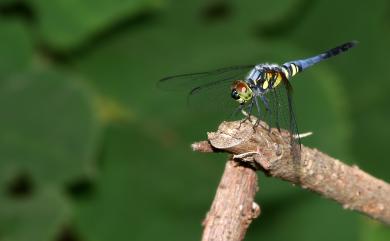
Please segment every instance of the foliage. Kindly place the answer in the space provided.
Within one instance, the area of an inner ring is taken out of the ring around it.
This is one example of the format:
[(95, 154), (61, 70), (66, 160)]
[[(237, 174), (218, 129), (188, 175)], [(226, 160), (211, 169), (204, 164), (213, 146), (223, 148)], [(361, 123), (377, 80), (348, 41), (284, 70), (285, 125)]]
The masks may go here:
[[(367, 7), (364, 1), (287, 0), (279, 1), (248, 1), (217, 0), (209, 1), (107, 0), (91, 1), (8, 0), (0, 2), (0, 189), (0, 241), (97, 240), (200, 240), (201, 221), (209, 207), (223, 168), (225, 156), (194, 154), (189, 147), (190, 142), (205, 139), (205, 132), (215, 129), (222, 117), (217, 113), (194, 113), (186, 107), (185, 93), (165, 93), (154, 88), (158, 79), (167, 75), (211, 69), (230, 65), (266, 62), (283, 62), (312, 55), (348, 40), (357, 39), (360, 45), (346, 54), (323, 63), (296, 77), (293, 82), (296, 111), (300, 132), (313, 131), (314, 136), (304, 140), (304, 144), (318, 148), (351, 164), (355, 164), (386, 181), (390, 181), (385, 152), (390, 134), (388, 105), (390, 81), (389, 67), (390, 17), (388, 0), (379, 0)], [(343, 210), (339, 205), (291, 185), (261, 175), (258, 201), (262, 208), (262, 216), (252, 224), (246, 240), (284, 240), (388, 240), (390, 233), (380, 225), (358, 214)]]

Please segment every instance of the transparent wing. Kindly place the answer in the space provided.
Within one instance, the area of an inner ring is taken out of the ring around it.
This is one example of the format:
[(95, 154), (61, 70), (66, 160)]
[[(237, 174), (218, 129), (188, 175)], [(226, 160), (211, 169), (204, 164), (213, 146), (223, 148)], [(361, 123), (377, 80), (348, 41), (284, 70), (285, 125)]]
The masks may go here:
[(167, 90), (185, 90), (189, 92), (195, 92), (198, 90), (205, 89), (214, 85), (218, 85), (224, 82), (230, 82), (238, 78), (243, 79), (250, 69), (254, 67), (254, 65), (243, 65), (239, 66), (233, 66), (219, 69), (211, 71), (179, 75), (171, 76), (161, 79), (157, 84), (159, 88)]
[(290, 139), (292, 155), (294, 160), (299, 164), (300, 156), (300, 152), (301, 146), (297, 124), (294, 111), (293, 100), (293, 92), (292, 87), (288, 81), (289, 80), (283, 80), (283, 84), (274, 89), (271, 89), (265, 96), (268, 102), (269, 107), (268, 111), (265, 107), (262, 108), (264, 112), (264, 118), (261, 118), (273, 127), (280, 129), (287, 129), (290, 133)]
[(280, 123), (280, 128), (283, 128), (289, 130), (290, 134), (291, 150), (294, 161), (299, 162), (300, 158), (301, 145), (299, 135), (298, 128), (294, 111), (293, 98), (293, 90), (291, 85), (288, 80), (285, 79), (282, 86), (280, 86), (274, 90), (274, 105), (278, 105), (275, 110), (277, 114), (277, 119), (275, 121)]
[(167, 77), (160, 80), (157, 85), (160, 89), (169, 90), (187, 91), (188, 95), (187, 102), (190, 108), (197, 111), (217, 114), (222, 119), (230, 119), (234, 110), (238, 107), (238, 103), (231, 98), (231, 91), (230, 87), (234, 80), (241, 80), (245, 78), (247, 74), (255, 65), (242, 65), (240, 66), (232, 66), (211, 71), (188, 74), (178, 75)]
[(189, 94), (187, 100), (188, 105), (191, 109), (196, 111), (218, 116), (218, 119), (222, 119), (224, 120), (231, 119), (233, 114), (240, 104), (231, 97), (231, 84), (232, 80), (230, 81), (226, 81), (215, 84), (209, 85), (205, 85), (200, 88), (194, 88)]

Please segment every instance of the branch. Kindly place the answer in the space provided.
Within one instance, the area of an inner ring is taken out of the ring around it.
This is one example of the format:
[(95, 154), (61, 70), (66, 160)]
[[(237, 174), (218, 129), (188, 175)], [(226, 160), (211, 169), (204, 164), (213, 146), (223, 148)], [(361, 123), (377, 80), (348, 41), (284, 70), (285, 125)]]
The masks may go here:
[(195, 151), (208, 152), (227, 152), (255, 167), (262, 170), (267, 174), (293, 183), (299, 185), (303, 188), (316, 192), (323, 196), (336, 201), (341, 204), (346, 209), (355, 210), (380, 221), (388, 225), (390, 224), (390, 185), (387, 183), (368, 174), (361, 170), (356, 166), (349, 166), (317, 150), (302, 146), (301, 153), (301, 158), (299, 162), (293, 161), (290, 150), (289, 138), (289, 133), (283, 130), (280, 132), (274, 129), (269, 132), (267, 128), (262, 127), (263, 123), (254, 129), (252, 124), (248, 121), (243, 123), (237, 122), (223, 122), (219, 127), (217, 132), (208, 133), (208, 141), (195, 143), (191, 146)]
[(250, 223), (260, 214), (260, 209), (258, 205), (253, 202), (257, 189), (257, 176), (255, 171), (251, 168), (243, 166), (232, 160), (229, 160), (226, 165), (224, 173), (219, 185), (211, 208), (203, 222), (204, 229), (202, 241), (207, 241), (238, 240), (242, 240)]

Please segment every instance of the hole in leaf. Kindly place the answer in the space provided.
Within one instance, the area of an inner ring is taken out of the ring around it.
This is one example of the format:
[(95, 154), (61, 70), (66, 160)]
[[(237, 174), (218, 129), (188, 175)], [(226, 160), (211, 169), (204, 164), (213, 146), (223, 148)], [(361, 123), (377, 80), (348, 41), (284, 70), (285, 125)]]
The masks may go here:
[(32, 195), (33, 189), (33, 184), (30, 176), (26, 173), (22, 173), (18, 175), (9, 183), (7, 192), (11, 197), (18, 198), (25, 198)]
[(215, 1), (210, 4), (204, 8), (202, 10), (201, 14), (203, 19), (207, 22), (214, 22), (220, 20), (222, 20), (228, 18), (231, 14), (231, 8), (226, 2), (220, 1)]
[(91, 180), (86, 178), (82, 178), (70, 184), (67, 188), (67, 192), (74, 198), (78, 199), (85, 198), (89, 196), (90, 196), (93, 191), (93, 185)]
[(21, 1), (14, 1), (7, 4), (7, 3), (1, 6), (0, 9), (0, 15), (6, 17), (17, 17), (22, 18), (29, 21), (30, 22), (34, 21), (35, 18), (34, 13), (30, 6), (26, 3)]
[(60, 234), (56, 240), (57, 241), (81, 241), (81, 240), (74, 230), (72, 228), (68, 227), (64, 227), (60, 233)]

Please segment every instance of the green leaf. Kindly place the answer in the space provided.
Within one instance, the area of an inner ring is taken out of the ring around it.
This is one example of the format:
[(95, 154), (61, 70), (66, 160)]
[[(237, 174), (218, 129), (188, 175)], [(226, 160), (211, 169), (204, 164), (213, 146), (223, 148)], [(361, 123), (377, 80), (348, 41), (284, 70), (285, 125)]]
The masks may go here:
[(253, 1), (249, 0), (238, 1), (226, 0), (213, 0), (215, 1), (203, 0), (194, 1), (188, 0), (176, 0), (169, 1), (165, 10), (161, 15), (166, 28), (173, 28), (180, 31), (185, 31), (189, 34), (193, 34), (198, 31), (220, 27), (224, 28), (229, 32), (233, 38), (235, 34), (239, 33), (248, 35), (248, 29), (252, 35), (258, 25), (264, 25), (289, 20), (290, 15), (301, 9), (297, 8), (305, 0), (285, 0), (276, 2), (272, 2), (264, 0)]
[(346, 211), (333, 201), (323, 199), (310, 193), (304, 193), (301, 191), (294, 196), (288, 198), (284, 203), (272, 201), (273, 202), (260, 203), (262, 210), (261, 216), (253, 222), (246, 237), (246, 240), (257, 240), (261, 237), (267, 240), (273, 241), (282, 240), (299, 240), (303, 241), (316, 240), (322, 241), (331, 240), (338, 240), (353, 241), (358, 239), (359, 235), (357, 218), (358, 214), (353, 212)]
[(118, 23), (145, 11), (150, 8), (159, 4), (160, 0), (115, 0), (111, 1), (99, 0), (95, 1), (61, 0), (54, 1), (48, 0), (29, 0), (37, 14), (39, 31), (44, 41), (55, 48), (62, 49), (71, 48), (86, 42), (93, 36)]
[(386, 226), (383, 224), (368, 218), (364, 218), (366, 219), (362, 219), (361, 226), (362, 226), (361, 233), (361, 240), (364, 241), (385, 241), (390, 239), (390, 229)]
[(0, 240), (5, 241), (50, 241), (59, 235), (60, 230), (64, 227), (64, 224), (69, 222), (71, 211), (68, 203), (63, 195), (57, 191), (49, 188), (48, 189), (40, 190), (27, 198), (21, 199), (17, 199), (0, 197)]
[(0, 174), (2, 181), (0, 185), (4, 186), (7, 180), (11, 180), (19, 171), (27, 172), (36, 182), (44, 184), (63, 184), (81, 176), (93, 174), (94, 170), (93, 158), (95, 154), (98, 135), (100, 126), (93, 95), (85, 86), (63, 73), (51, 71), (36, 71), (11, 77), (0, 81), (0, 133)]
[(298, 10), (300, 10), (298, 7), (305, 1), (301, 0), (285, 0), (276, 2), (274, 1), (269, 1), (265, 0), (259, 1), (244, 0), (242, 1), (230, 1), (234, 10), (237, 12), (236, 18), (239, 23), (243, 24), (247, 24), (253, 27), (257, 24), (269, 24), (278, 22), (289, 17), (293, 13)]
[(0, 18), (0, 80), (8, 76), (19, 72), (24, 71), (29, 68), (32, 62), (33, 48), (32, 40), (29, 35), (27, 27), (23, 23), (22, 21), (16, 20), (7, 21), (6, 22), (4, 18)]

